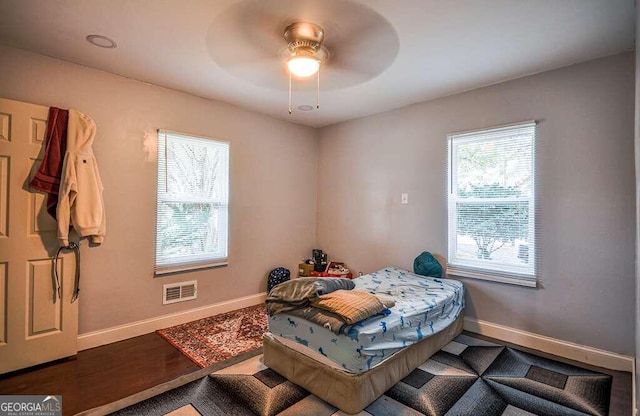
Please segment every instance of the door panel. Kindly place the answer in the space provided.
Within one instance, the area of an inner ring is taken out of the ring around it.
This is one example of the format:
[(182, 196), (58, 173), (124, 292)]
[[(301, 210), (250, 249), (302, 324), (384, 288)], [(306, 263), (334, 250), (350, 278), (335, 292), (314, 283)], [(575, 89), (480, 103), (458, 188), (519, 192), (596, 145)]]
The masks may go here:
[(57, 296), (57, 291), (51, 289), (56, 285), (55, 278), (52, 278), (53, 262), (52, 258), (40, 260), (30, 261), (30, 271), (28, 279), (27, 302), (28, 338), (45, 334), (50, 332), (61, 331), (61, 324), (62, 302), (56, 300), (55, 303), (51, 300)]
[[(48, 213), (46, 209), (46, 194), (31, 189), (31, 192), (29, 196), (29, 210), (30, 216), (29, 221), (30, 227), (29, 231), (32, 236), (37, 236), (45, 232), (49, 232), (57, 234), (57, 223)], [(33, 159), (30, 161), (32, 167), (30, 171), (29, 183), (43, 160), (39, 159)]]
[(0, 112), (0, 141), (10, 141), (10, 134), (11, 116), (12, 115), (8, 114)]
[(40, 163), (43, 153), (48, 107), (19, 102), (0, 98), (0, 374), (77, 354), (78, 302), (71, 303), (75, 265), (75, 256), (71, 253), (62, 255), (58, 262), (62, 299), (57, 299), (57, 285), (53, 273), (53, 258), (58, 248), (56, 224), (46, 211), (46, 196), (31, 189), (28, 185), (33, 174)]
[(8, 193), (9, 185), (9, 157), (0, 155), (0, 238), (4, 237), (8, 237), (7, 231), (8, 229), (8, 202), (9, 191)]
[(6, 275), (7, 263), (0, 263), (0, 347), (6, 344), (7, 334), (7, 300), (7, 282)]
[(31, 126), (30, 137), (32, 143), (41, 146), (45, 141), (45, 135), (46, 131), (47, 119), (33, 118), (32, 116), (31, 121)]

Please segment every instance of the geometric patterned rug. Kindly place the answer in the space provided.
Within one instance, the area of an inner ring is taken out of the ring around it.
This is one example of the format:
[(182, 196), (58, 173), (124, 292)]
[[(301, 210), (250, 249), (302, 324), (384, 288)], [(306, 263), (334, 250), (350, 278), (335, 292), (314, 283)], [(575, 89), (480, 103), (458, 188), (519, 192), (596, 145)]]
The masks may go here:
[(263, 346), (262, 337), (267, 328), (266, 310), (264, 304), (254, 306), (209, 317), (195, 321), (156, 331), (161, 336), (194, 362), (202, 368), (238, 355), (243, 352), (254, 350)]
[[(513, 348), (462, 334), (385, 393), (359, 414), (377, 416), (400, 415), (460, 416), (603, 415), (608, 415), (611, 386), (611, 376), (523, 352)], [(344, 414), (268, 368), (262, 363), (262, 354), (218, 371), (204, 378), (124, 409), (116, 414), (124, 415), (151, 414), (164, 415), (176, 410), (181, 415), (236, 415), (287, 416), (308, 415), (327, 416)]]

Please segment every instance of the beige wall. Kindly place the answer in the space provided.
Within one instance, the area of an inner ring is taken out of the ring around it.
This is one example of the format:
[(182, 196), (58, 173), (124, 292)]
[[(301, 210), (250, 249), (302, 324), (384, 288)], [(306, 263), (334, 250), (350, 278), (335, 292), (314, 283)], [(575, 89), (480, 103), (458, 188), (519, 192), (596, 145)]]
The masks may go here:
[[(619, 55), (323, 128), (318, 132), (230, 106), (15, 49), (0, 46), (1, 73), (0, 96), (45, 105), (76, 108), (94, 117), (99, 129), (94, 147), (104, 181), (108, 224), (107, 240), (99, 249), (83, 246), (80, 333), (85, 333), (254, 294), (264, 291), (266, 271), (282, 264), (295, 272), (297, 261), (315, 246), (325, 249), (333, 260), (341, 260), (357, 271), (368, 272), (390, 264), (411, 268), (413, 257), (427, 249), (442, 259), (446, 254), (446, 133), (530, 119), (540, 120), (538, 131), (540, 204), (542, 239), (541, 287), (537, 290), (465, 279), (469, 316), (569, 341), (626, 354), (634, 354), (634, 263), (635, 213), (633, 159), (633, 54)], [(155, 159), (145, 145), (145, 137), (153, 139), (157, 127), (231, 140), (230, 267), (159, 278), (152, 278), (155, 217)], [(161, 284), (194, 279), (199, 283), (199, 300), (166, 306), (161, 306)], [(409, 192), (409, 205), (400, 205), (400, 192)]]
[[(315, 243), (316, 200), (315, 196), (317, 143), (316, 130), (280, 121), (219, 102), (210, 101), (77, 65), (6, 47), (0, 47), (0, 96), (43, 105), (77, 109), (88, 114), (97, 122), (97, 134), (94, 147), (105, 188), (104, 194), (107, 213), (107, 238), (100, 248), (88, 248), (85, 241), (82, 245), (82, 272), (80, 313), (80, 333), (85, 333), (266, 291), (266, 275), (271, 268), (283, 265), (295, 272), (299, 259), (308, 254)], [(229, 140), (231, 144), (230, 230), (229, 267), (153, 279), (155, 216), (156, 166), (154, 153), (145, 148), (145, 135), (154, 143), (155, 131), (159, 128)], [(163, 306), (162, 301), (162, 284), (198, 279), (198, 300)]]
[[(540, 288), (533, 289), (503, 284), (466, 279), (468, 316), (551, 337), (629, 355), (634, 355), (634, 303), (635, 190), (633, 149), (634, 59), (630, 52), (488, 87), (321, 129), (319, 148), (318, 246), (329, 253), (330, 258), (343, 261), (353, 269), (369, 272), (391, 264), (411, 269), (413, 260), (424, 249), (443, 259), (446, 255), (446, 134), (533, 119), (539, 120), (537, 132), (541, 243)], [(401, 192), (409, 192), (409, 205), (400, 205)]]

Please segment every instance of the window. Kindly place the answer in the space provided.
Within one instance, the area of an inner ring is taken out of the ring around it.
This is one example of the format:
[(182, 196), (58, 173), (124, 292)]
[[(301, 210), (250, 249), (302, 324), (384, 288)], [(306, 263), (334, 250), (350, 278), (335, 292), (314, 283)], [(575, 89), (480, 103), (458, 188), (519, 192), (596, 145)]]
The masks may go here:
[(535, 121), (522, 124), (479, 131), (448, 135), (449, 157), (448, 192), (448, 274), (531, 286), (536, 286), (536, 223), (535, 200)]
[(165, 131), (158, 131), (157, 211), (155, 271), (156, 275), (223, 265), (227, 264), (228, 244), (229, 142), (201, 138)]

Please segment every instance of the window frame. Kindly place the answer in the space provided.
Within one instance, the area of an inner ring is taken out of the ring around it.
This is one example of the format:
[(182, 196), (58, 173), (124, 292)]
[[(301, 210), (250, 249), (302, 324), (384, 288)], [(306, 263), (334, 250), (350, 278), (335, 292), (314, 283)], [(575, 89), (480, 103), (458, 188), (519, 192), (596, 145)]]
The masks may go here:
[[(216, 267), (223, 267), (228, 265), (229, 251), (229, 232), (230, 224), (229, 217), (230, 169), (231, 145), (230, 141), (205, 136), (158, 129), (157, 134), (158, 154), (156, 176), (156, 207), (155, 216), (156, 224), (154, 244), (154, 278), (170, 274), (193, 271)], [(225, 224), (224, 230), (218, 234), (223, 242), (223, 249), (218, 252), (222, 255), (211, 256), (195, 255), (186, 255), (174, 260), (168, 259), (160, 259), (158, 247), (159, 239), (159, 205), (163, 202), (178, 202), (212, 204), (224, 207), (221, 211), (222, 217), (219, 221)], [(166, 184), (168, 167), (167, 160), (167, 142), (172, 139), (181, 139), (206, 142), (214, 142), (216, 146), (226, 147), (226, 154), (222, 161), (227, 163), (222, 167), (226, 172), (226, 182), (222, 184), (225, 193), (220, 199), (212, 198), (195, 198), (191, 196), (181, 197), (162, 195), (161, 184)], [(164, 147), (160, 144), (164, 140)], [(160, 179), (162, 174), (165, 179)], [(164, 155), (160, 153), (164, 150)]]
[[(537, 200), (538, 196), (536, 170), (536, 132), (537, 124), (535, 120), (522, 122), (456, 133), (447, 134), (447, 150), (448, 154), (447, 173), (447, 247), (448, 251), (447, 264), (447, 274), (464, 277), (532, 287), (537, 287), (539, 254), (538, 245), (539, 237)], [(457, 184), (457, 153), (459, 145), (476, 142), (488, 141), (500, 136), (505, 136), (519, 129), (531, 129), (531, 195), (512, 197), (472, 198), (459, 198)], [(482, 204), (521, 202), (526, 202), (530, 213), (528, 220), (528, 231), (534, 235), (528, 242), (528, 253), (530, 266), (526, 267), (512, 264), (500, 263), (490, 263), (485, 260), (472, 260), (456, 257), (458, 219), (457, 210), (459, 201), (472, 204)], [(501, 266), (497, 268), (491, 266), (492, 264)]]

